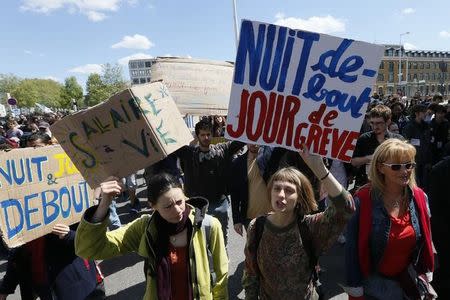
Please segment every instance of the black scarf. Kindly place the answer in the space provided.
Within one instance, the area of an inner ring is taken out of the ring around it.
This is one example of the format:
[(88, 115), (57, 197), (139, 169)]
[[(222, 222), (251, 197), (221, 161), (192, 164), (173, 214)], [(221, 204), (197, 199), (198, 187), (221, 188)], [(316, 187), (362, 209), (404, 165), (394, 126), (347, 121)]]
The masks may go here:
[[(168, 300), (172, 299), (171, 290), (171, 281), (170, 266), (168, 257), (169, 251), (169, 237), (181, 232), (187, 228), (188, 230), (188, 242), (187, 246), (189, 247), (190, 240), (189, 238), (192, 232), (192, 225), (189, 219), (190, 208), (187, 204), (181, 221), (175, 224), (170, 223), (163, 219), (157, 211), (154, 214), (154, 219), (156, 227), (158, 231), (157, 252), (157, 256), (156, 260), (157, 264), (156, 271), (157, 269), (157, 292), (159, 300)], [(189, 297), (188, 300), (192, 299), (192, 288), (190, 281), (189, 259), (187, 259), (188, 277), (189, 283), (188, 285), (189, 289), (188, 293)]]

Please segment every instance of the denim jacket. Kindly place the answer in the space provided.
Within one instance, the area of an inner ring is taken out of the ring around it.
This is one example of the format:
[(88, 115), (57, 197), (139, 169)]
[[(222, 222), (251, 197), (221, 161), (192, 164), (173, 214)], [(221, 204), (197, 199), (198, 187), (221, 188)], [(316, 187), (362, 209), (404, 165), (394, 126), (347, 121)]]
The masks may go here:
[[(355, 197), (356, 212), (348, 223), (346, 241), (345, 259), (346, 271), (346, 284), (348, 286), (343, 288), (353, 297), (362, 296), (363, 292), (362, 288), (364, 278), (360, 268), (358, 246), (359, 229), (360, 207), (360, 199)], [(372, 202), (372, 226), (369, 239), (370, 251), (370, 259), (373, 273), (376, 273), (383, 256), (388, 241), (391, 224), (390, 218), (388, 213), (384, 206), (381, 193), (371, 192)], [(408, 188), (409, 208), (411, 216), (411, 221), (416, 237), (416, 246), (420, 245), (420, 241), (422, 240), (422, 236), (420, 227), (418, 210), (414, 201), (412, 191)]]

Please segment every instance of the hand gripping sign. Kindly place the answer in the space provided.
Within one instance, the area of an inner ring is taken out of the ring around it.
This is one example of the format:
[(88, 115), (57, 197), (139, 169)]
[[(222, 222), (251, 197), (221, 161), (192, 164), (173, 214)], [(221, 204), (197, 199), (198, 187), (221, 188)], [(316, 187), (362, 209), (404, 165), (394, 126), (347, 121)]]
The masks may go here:
[(228, 113), (226, 138), (256, 144), (284, 147), (296, 151), (303, 143), (307, 145), (312, 153), (344, 161), (350, 161), (368, 104), (384, 49), (382, 46), (310, 32), (259, 22), (243, 20), (240, 35)]

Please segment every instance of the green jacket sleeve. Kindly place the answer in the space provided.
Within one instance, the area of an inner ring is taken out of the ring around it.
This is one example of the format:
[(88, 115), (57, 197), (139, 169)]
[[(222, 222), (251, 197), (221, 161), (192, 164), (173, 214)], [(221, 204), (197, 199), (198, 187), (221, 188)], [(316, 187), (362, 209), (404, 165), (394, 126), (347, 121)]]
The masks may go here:
[(112, 231), (107, 232), (108, 216), (100, 223), (90, 223), (89, 221), (96, 209), (96, 205), (88, 209), (83, 216), (83, 217), (77, 230), (75, 241), (75, 250), (77, 255), (83, 258), (90, 259), (107, 259), (113, 257), (122, 255), (131, 252), (138, 252), (141, 240), (144, 236), (147, 224), (149, 220), (149, 216), (144, 216), (124, 226)]
[(223, 235), (220, 222), (215, 218), (211, 218), (213, 219), (212, 223), (210, 244), (213, 260), (214, 268), (217, 278), (215, 286), (213, 288), (213, 299), (228, 299), (228, 259), (225, 247)]

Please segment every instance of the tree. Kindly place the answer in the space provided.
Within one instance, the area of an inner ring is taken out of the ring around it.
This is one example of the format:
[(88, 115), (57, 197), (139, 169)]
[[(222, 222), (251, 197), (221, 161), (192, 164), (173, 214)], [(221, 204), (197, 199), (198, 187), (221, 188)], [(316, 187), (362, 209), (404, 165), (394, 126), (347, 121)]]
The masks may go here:
[(107, 64), (102, 65), (102, 74), (101, 78), (103, 83), (106, 85), (108, 92), (112, 95), (123, 90), (127, 88), (128, 86), (122, 75), (123, 71), (122, 67), (118, 64), (113, 65), (109, 63), (105, 63)]
[(107, 63), (102, 66), (103, 70), (101, 75), (97, 74), (90, 74), (86, 83), (86, 89), (87, 95), (85, 101), (86, 106), (90, 106), (95, 105), (102, 101), (106, 100), (114, 94), (123, 90), (127, 88), (128, 86), (127, 82), (123, 79), (122, 73), (123, 71), (121, 65)]
[(74, 99), (79, 107), (80, 102), (83, 98), (83, 91), (82, 87), (78, 84), (76, 77), (72, 76), (65, 79), (65, 84), (61, 92), (60, 106), (64, 108), (71, 108), (73, 104), (72, 102)]
[(63, 86), (59, 83), (53, 80), (47, 79), (24, 79), (12, 90), (11, 95), (16, 98), (20, 107), (34, 107), (36, 102), (45, 105), (49, 107), (61, 107), (60, 99)]
[(106, 85), (103, 83), (101, 78), (99, 74), (93, 73), (89, 75), (89, 76), (86, 83), (86, 90), (87, 94), (85, 98), (85, 105), (88, 106), (92, 106), (97, 104), (103, 101), (108, 99), (110, 96), (110, 94), (108, 90)]
[(0, 74), (0, 103), (1, 103), (5, 104), (7, 99), (6, 94), (11, 92), (18, 86), (21, 81), (21, 79), (13, 74)]

